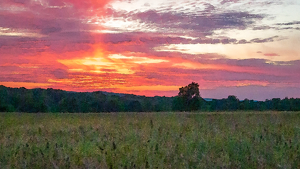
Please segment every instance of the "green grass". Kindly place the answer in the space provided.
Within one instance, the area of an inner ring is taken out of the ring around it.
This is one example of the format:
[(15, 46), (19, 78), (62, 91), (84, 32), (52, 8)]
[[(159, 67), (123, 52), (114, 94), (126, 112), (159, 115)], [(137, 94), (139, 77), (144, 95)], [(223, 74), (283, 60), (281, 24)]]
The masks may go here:
[(197, 114), (181, 113), (154, 113), (82, 114), (39, 114), (5, 113), (0, 114), (0, 168), (300, 168), (300, 112), (236, 112), (234, 113), (201, 113)]

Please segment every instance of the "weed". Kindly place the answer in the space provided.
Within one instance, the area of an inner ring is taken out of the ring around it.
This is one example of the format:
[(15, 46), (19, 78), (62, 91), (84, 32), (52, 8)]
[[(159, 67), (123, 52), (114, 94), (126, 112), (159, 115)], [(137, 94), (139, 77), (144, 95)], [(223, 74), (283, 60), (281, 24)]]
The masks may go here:
[(0, 114), (0, 168), (300, 168), (300, 113), (268, 112), (264, 113), (252, 112), (240, 112), (238, 113), (160, 113), (149, 113), (139, 114), (135, 113), (103, 114), (22, 114), (6, 113)]

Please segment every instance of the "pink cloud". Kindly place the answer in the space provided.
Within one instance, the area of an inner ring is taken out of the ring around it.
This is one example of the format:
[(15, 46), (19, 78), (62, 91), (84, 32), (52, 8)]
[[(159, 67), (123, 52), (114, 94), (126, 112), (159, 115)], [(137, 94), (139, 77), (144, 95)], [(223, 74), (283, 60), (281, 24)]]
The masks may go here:
[(264, 56), (274, 57), (275, 56), (281, 56), (279, 54), (273, 53), (265, 53)]

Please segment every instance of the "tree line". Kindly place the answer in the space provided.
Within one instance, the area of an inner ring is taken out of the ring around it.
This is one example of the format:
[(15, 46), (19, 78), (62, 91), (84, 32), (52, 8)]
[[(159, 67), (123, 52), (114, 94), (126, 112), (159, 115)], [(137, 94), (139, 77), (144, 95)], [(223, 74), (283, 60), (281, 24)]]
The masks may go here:
[(225, 99), (212, 99), (211, 101), (207, 101), (200, 97), (199, 89), (199, 85), (193, 82), (187, 86), (180, 88), (177, 96), (173, 97), (162, 97), (158, 96), (152, 97), (139, 96), (130, 94), (120, 94), (103, 92), (99, 91), (95, 92), (71, 92), (49, 88), (47, 89), (39, 89), (13, 88), (2, 86), (0, 86), (0, 112), (67, 112), (71, 113), (80, 112), (84, 113), (91, 112), (101, 113), (102, 112), (158, 112), (181, 111), (228, 111), (249, 110), (264, 111), (268, 110), (285, 111), (300, 111), (300, 98), (286, 98), (285, 99), (275, 98), (270, 100), (260, 101), (249, 100), (247, 99), (241, 101), (237, 97), (232, 95)]

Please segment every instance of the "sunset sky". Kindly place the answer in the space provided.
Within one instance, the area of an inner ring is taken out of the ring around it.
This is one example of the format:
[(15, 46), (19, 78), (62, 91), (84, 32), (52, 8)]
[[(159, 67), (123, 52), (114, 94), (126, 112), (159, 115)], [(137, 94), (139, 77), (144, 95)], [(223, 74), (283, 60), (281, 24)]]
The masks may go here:
[(178, 88), (185, 86), (192, 82), (197, 82), (200, 86), (200, 95), (205, 98), (225, 98), (229, 95), (235, 95), (241, 100), (246, 98), (260, 100), (289, 97), (300, 97), (300, 0), (151, 0), (4, 0), (0, 0), (0, 85), (11, 87), (42, 88), (51, 88), (72, 91), (103, 91), (151, 96), (174, 96), (178, 94)]

